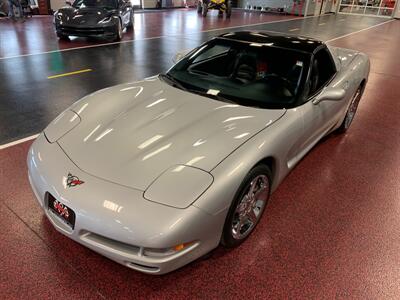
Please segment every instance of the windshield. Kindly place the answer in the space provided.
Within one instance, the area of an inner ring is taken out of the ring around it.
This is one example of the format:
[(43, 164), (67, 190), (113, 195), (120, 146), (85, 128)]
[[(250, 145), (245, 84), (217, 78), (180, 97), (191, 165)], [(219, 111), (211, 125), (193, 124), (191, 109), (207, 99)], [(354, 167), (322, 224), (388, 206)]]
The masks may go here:
[(117, 2), (114, 0), (76, 0), (73, 4), (72, 6), (76, 8), (93, 7), (115, 8), (117, 8)]
[(183, 59), (170, 70), (167, 75), (179, 83), (178, 88), (182, 87), (193, 92), (199, 91), (203, 94), (226, 98), (242, 105), (272, 108), (282, 108), (294, 106), (298, 97), (301, 93), (306, 78), (311, 55), (298, 51), (287, 49), (276, 48), (269, 44), (258, 44), (235, 41), (217, 38), (207, 43), (195, 50), (187, 57)]

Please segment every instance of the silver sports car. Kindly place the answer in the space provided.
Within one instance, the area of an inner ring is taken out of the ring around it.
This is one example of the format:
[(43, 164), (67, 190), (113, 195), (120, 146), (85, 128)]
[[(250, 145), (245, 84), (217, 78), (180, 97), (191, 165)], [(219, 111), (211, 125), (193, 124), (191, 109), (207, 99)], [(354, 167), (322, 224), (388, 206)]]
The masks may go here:
[(321, 138), (333, 131), (345, 132), (351, 124), (369, 75), (369, 59), (365, 54), (351, 50), (332, 47), (314, 39), (261, 32), (237, 32), (225, 34), (213, 39), (184, 55), (167, 73), (140, 81), (111, 87), (86, 96), (66, 110), (49, 125), (33, 144), (28, 155), (29, 179), (41, 207), (56, 229), (70, 238), (117, 262), (133, 269), (150, 274), (163, 274), (176, 269), (202, 256), (218, 246), (233, 247), (243, 242), (255, 228), (265, 209), (270, 195), (289, 172)]

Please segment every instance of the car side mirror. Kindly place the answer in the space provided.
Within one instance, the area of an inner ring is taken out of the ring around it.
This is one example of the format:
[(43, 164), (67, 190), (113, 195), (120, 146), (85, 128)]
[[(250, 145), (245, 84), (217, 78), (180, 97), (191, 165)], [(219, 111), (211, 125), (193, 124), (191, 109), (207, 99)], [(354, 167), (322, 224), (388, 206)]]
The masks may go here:
[(65, 1), (66, 5), (71, 6), (72, 6), (72, 5), (71, 1), (67, 1), (69, 0)]
[(175, 65), (178, 62), (188, 54), (191, 50), (182, 50), (184, 51), (180, 51), (174, 55), (173, 59), (172, 57), (172, 61)]
[(317, 97), (313, 100), (313, 104), (317, 105), (318, 104), (323, 101), (335, 101), (342, 100), (344, 97), (346, 93), (346, 92), (343, 88), (331, 87), (327, 87), (323, 89), (320, 94), (316, 96)]

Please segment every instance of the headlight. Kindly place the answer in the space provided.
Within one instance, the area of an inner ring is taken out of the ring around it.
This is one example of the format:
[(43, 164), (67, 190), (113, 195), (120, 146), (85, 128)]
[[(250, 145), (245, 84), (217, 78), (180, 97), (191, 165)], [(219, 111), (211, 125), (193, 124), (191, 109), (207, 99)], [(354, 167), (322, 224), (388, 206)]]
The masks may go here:
[(45, 136), (50, 143), (53, 143), (59, 139), (74, 128), (79, 124), (81, 120), (78, 114), (77, 114), (71, 110), (67, 109), (54, 120), (50, 123), (44, 131)]
[(109, 17), (106, 17), (97, 23), (101, 24), (108, 23), (112, 20), (112, 16), (107, 16)]
[(213, 178), (211, 174), (200, 169), (188, 166), (178, 165), (169, 169), (163, 173), (147, 188), (143, 197), (149, 200), (155, 202), (177, 208), (186, 208), (194, 202), (209, 188), (213, 181)]
[(62, 13), (58, 12), (57, 13), (56, 11), (55, 16), (56, 19), (61, 21), (62, 19)]

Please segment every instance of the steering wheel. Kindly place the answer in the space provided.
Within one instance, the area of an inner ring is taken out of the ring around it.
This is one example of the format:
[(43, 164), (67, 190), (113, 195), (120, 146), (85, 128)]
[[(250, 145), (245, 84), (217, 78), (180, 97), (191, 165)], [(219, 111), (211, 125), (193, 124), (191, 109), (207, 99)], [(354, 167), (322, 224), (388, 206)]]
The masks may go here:
[(274, 73), (270, 73), (272, 74), (268, 74), (261, 80), (266, 81), (272, 81), (279, 82), (284, 88), (288, 90), (292, 97), (294, 94), (292, 83), (286, 78), (285, 78)]

